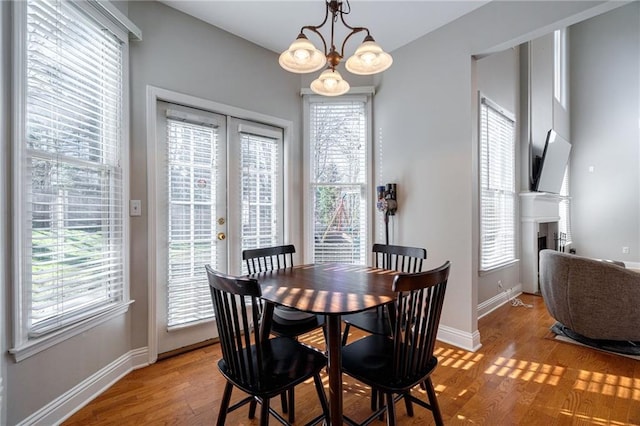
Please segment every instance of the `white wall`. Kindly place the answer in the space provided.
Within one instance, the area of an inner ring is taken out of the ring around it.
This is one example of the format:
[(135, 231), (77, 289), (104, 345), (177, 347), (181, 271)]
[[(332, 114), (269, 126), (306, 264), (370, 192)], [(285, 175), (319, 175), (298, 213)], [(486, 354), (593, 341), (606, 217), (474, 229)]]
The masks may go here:
[[(571, 27), (571, 140), (572, 144), (571, 165), (572, 217), (574, 247), (579, 255), (620, 260), (627, 262), (640, 262), (640, 10), (640, 3), (636, 2)], [(622, 253), (622, 247), (629, 247), (629, 254)]]

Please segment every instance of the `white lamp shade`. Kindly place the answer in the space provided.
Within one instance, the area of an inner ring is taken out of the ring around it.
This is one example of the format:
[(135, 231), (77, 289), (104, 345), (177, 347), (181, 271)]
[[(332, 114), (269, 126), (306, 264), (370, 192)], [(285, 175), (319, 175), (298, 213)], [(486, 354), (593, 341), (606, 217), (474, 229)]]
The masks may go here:
[(325, 66), (327, 60), (325, 55), (320, 51), (302, 34), (290, 45), (289, 49), (283, 52), (279, 58), (279, 63), (284, 70), (296, 73), (307, 73), (316, 71)]
[(384, 71), (390, 67), (393, 61), (392, 56), (383, 51), (381, 47), (374, 41), (364, 41), (357, 49), (353, 56), (350, 57), (346, 62), (345, 66), (348, 71), (354, 74), (363, 75), (369, 75), (378, 73)]
[(344, 80), (342, 78), (339, 72), (329, 68), (321, 73), (319, 77), (311, 83), (310, 87), (312, 91), (320, 95), (329, 96), (339, 96), (349, 91), (350, 87), (348, 83)]

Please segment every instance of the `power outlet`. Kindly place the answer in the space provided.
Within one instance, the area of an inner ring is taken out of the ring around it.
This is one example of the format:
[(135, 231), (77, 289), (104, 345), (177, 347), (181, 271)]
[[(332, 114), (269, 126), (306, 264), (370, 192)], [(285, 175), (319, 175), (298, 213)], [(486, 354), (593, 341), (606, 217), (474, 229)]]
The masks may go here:
[(623, 247), (622, 248), (622, 253), (625, 254), (629, 254), (630, 252), (630, 251), (629, 247), (625, 247), (627, 246)]
[(497, 285), (499, 290), (504, 290), (504, 288), (501, 280), (498, 280)]
[(130, 205), (129, 203), (130, 211), (130, 216), (141, 216), (141, 201), (139, 200), (130, 200)]

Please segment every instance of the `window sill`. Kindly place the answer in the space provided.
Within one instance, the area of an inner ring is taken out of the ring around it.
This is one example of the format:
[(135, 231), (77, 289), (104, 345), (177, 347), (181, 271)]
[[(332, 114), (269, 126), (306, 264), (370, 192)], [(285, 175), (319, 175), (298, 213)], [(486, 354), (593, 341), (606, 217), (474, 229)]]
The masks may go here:
[(515, 259), (508, 262), (503, 263), (485, 270), (479, 270), (478, 272), (479, 276), (482, 276), (490, 274), (499, 271), (497, 270), (505, 269), (519, 263), (519, 259)]
[(134, 300), (130, 300), (119, 304), (83, 321), (77, 323), (60, 330), (39, 338), (30, 340), (9, 350), (17, 363), (51, 347), (121, 315), (127, 312)]

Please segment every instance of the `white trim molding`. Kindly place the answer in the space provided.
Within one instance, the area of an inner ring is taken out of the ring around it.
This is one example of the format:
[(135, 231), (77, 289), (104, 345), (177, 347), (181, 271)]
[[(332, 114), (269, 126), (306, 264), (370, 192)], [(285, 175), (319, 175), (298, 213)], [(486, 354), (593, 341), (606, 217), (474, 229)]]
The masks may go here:
[(458, 329), (440, 325), (437, 334), (437, 340), (450, 344), (459, 348), (473, 352), (475, 352), (481, 348), (480, 337), (479, 331), (477, 330), (472, 333), (464, 332)]
[(479, 304), (477, 309), (478, 313), (478, 319), (482, 318), (513, 299), (521, 294), (522, 294), (522, 284), (518, 284), (511, 288), (505, 290), (491, 298)]
[(31, 415), (20, 422), (17, 426), (46, 425), (59, 425), (133, 370), (147, 366), (148, 360), (147, 347), (129, 351), (103, 368)]
[[(293, 123), (288, 120), (220, 103), (206, 99), (158, 87), (147, 85), (146, 90), (146, 136), (147, 158), (147, 182), (148, 206), (155, 206), (157, 202), (157, 192), (158, 168), (156, 160), (157, 122), (157, 108), (158, 100), (199, 109), (219, 114), (261, 123), (266, 123), (283, 129), (283, 135), (285, 162), (292, 160), (288, 157), (290, 150), (289, 146), (292, 142)], [(148, 364), (156, 363), (158, 355), (158, 344), (157, 327), (158, 315), (157, 311), (158, 285), (157, 273), (158, 261), (156, 257), (158, 219), (153, 208), (148, 208), (148, 251), (154, 255), (148, 257), (148, 281), (147, 285), (148, 295)], [(292, 197), (288, 189), (285, 190), (285, 206), (290, 206), (286, 199)], [(287, 217), (291, 217), (291, 207), (285, 207), (285, 224)], [(285, 167), (285, 188), (290, 187), (286, 180), (291, 176)], [(285, 229), (285, 238), (287, 237), (289, 230)]]

